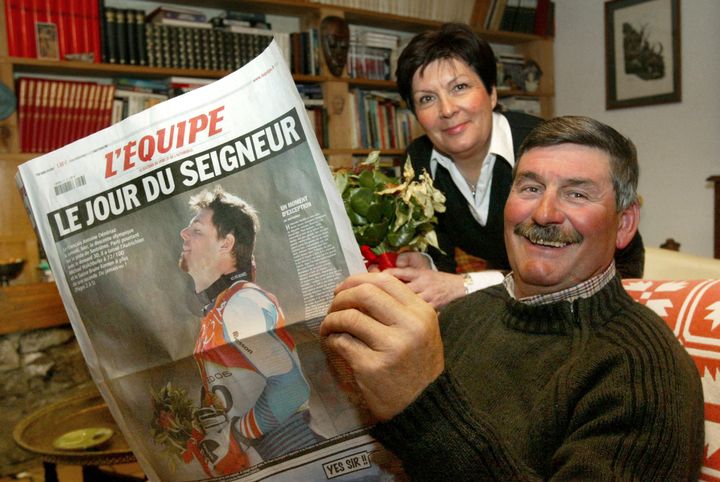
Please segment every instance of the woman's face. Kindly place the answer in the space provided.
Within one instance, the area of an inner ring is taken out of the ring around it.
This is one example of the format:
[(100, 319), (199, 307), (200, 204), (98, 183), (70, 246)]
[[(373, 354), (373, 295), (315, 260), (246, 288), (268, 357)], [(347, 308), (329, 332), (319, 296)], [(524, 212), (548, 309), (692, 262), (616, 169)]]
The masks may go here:
[(434, 145), (436, 149), (456, 160), (478, 158), (482, 162), (489, 148), (492, 129), (492, 112), (497, 102), (497, 96), (495, 88), (488, 94), (479, 75), (464, 61), (455, 59), (441, 59), (428, 64), (424, 70), (418, 69), (413, 76), (412, 85), (413, 98), (416, 114), (419, 122)]

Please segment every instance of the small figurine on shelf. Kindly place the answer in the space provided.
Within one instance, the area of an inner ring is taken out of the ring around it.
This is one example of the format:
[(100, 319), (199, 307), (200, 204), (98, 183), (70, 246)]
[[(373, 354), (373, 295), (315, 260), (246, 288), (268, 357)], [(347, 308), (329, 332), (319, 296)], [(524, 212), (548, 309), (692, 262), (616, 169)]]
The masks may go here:
[(433, 186), (432, 180), (428, 172), (423, 172), (418, 180), (414, 180), (415, 175), (409, 157), (404, 165), (402, 180), (385, 175), (379, 168), (380, 151), (374, 151), (369, 154), (367, 159), (360, 164), (355, 172), (340, 170), (335, 175), (335, 183), (342, 196), (354, 233), (366, 262), (366, 266), (375, 265), (382, 269), (394, 267), (397, 254), (402, 251), (426, 251), (430, 245), (439, 249), (435, 227), (437, 220), (435, 213), (445, 212), (445, 196)]
[(536, 92), (539, 87), (539, 83), (543, 73), (538, 63), (532, 59), (528, 59), (525, 63), (522, 70), (522, 74), (524, 83), (524, 87), (525, 91), (530, 92)]

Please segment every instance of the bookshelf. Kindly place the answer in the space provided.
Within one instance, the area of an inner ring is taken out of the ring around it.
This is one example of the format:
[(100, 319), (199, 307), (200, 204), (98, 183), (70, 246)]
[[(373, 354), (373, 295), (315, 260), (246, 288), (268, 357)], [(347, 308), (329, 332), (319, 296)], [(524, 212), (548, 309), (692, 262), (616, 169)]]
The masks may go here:
[[(15, 187), (14, 176), (18, 166), (36, 155), (20, 152), (17, 112), (0, 122), (0, 202), (5, 208), (0, 215), (0, 260), (17, 257), (26, 258), (26, 266), (17, 283), (42, 285), (35, 268), (39, 261), (38, 247), (34, 232)], [(396, 31), (411, 34), (439, 26), (441, 22), (432, 20), (402, 16), (358, 8), (333, 5), (306, 0), (255, 0), (242, 2), (240, 6), (234, 0), (175, 0), (173, 4), (220, 9), (241, 9), (245, 11), (298, 18), (299, 28), (318, 27), (322, 19), (330, 15), (342, 17), (350, 24)], [(230, 72), (219, 70), (182, 69), (115, 64), (89, 63), (77, 61), (57, 61), (9, 56), (5, 16), (5, 0), (0, 0), (0, 81), (14, 90), (16, 76), (23, 73), (108, 78), (133, 76), (143, 78), (163, 78), (173, 76), (219, 78)], [(539, 99), (543, 117), (552, 117), (554, 100), (553, 39), (525, 33), (490, 31), (477, 27), (477, 31), (491, 43), (511, 46), (516, 52), (533, 59), (541, 66), (543, 73), (538, 90), (532, 94), (510, 91), (501, 91), (500, 96), (528, 95)], [(395, 91), (395, 82), (386, 80), (351, 79), (347, 74), (347, 67), (340, 77), (332, 76), (322, 59), (320, 75), (294, 75), (296, 83), (321, 84), (326, 107), (339, 98), (346, 106), (352, 89)], [(371, 149), (351, 147), (353, 136), (350, 109), (332, 109), (328, 108), (328, 148), (323, 151), (332, 167), (350, 166), (354, 156), (365, 156)], [(481, 26), (493, 0), (475, 0), (471, 21), (473, 26)], [(11, 290), (0, 288), (1, 319), (13, 317)], [(37, 305), (38, 315), (24, 308), (23, 317), (43, 316), (44, 304), (56, 311), (57, 306), (45, 303)], [(382, 151), (387, 155), (402, 156), (404, 149)], [(47, 299), (47, 287), (40, 287), (37, 292)], [(22, 296), (29, 296), (26, 288)]]

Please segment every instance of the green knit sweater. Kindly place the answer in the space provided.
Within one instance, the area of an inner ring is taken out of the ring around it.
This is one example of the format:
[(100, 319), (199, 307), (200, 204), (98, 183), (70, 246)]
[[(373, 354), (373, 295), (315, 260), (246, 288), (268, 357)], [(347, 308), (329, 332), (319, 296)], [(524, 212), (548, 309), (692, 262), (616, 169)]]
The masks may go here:
[(444, 373), (398, 416), (373, 428), (373, 435), (399, 456), (413, 480), (630, 480), (653, 481), (693, 480), (698, 476), (704, 447), (702, 386), (695, 365), (663, 321), (650, 310), (630, 299), (617, 277), (591, 298), (539, 306), (524, 305), (510, 298), (502, 284), (476, 293), (450, 304), (441, 314), (446, 366)]

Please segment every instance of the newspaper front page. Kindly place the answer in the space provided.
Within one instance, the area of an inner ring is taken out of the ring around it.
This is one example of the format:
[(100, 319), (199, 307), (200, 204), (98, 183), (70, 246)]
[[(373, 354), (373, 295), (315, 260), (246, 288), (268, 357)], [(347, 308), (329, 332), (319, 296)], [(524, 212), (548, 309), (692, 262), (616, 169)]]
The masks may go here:
[[(341, 363), (327, 354), (317, 329), (330, 303), (334, 286), (349, 274), (365, 268), (333, 180), (281, 52), (273, 42), (264, 53), (239, 70), (211, 84), (158, 105), (99, 132), (20, 166), (18, 183), (42, 241), (77, 338), (92, 375), (136, 457), (151, 480), (392, 480), (403, 473), (397, 461), (366, 433), (370, 418)], [(257, 227), (256, 244), (246, 242)]]

